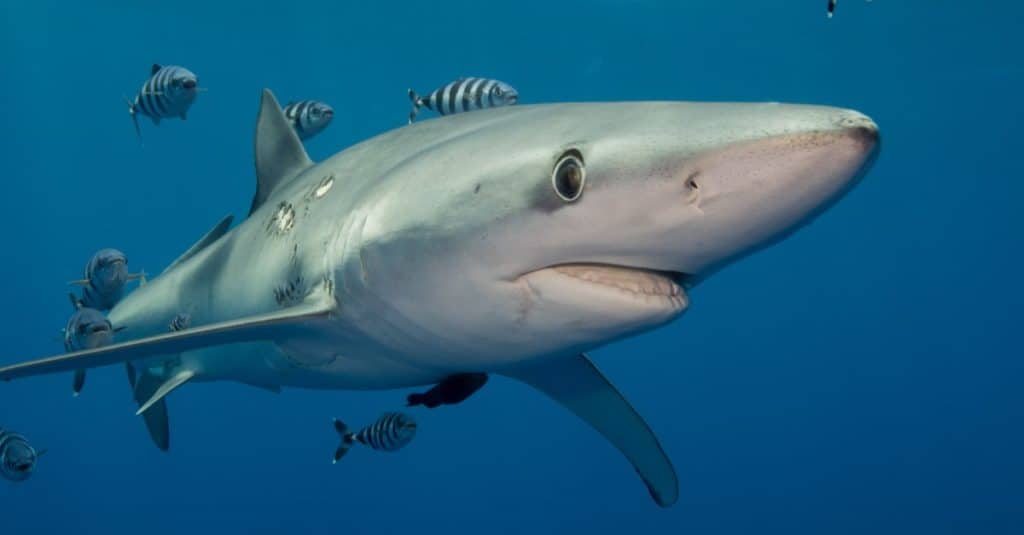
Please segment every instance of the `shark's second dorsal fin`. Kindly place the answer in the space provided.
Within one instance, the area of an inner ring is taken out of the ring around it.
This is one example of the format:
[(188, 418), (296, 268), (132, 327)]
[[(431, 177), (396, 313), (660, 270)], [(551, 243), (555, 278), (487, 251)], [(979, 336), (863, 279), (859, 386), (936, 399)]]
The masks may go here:
[(199, 240), (169, 265), (163, 272), (166, 273), (195, 255), (208, 246), (216, 241), (225, 234), (226, 234), (233, 220), (233, 215), (227, 215), (221, 220)]
[(250, 214), (260, 207), (279, 185), (286, 182), (313, 164), (306, 152), (298, 136), (286, 118), (278, 102), (270, 90), (263, 89), (261, 105), (256, 127), (255, 140), (255, 163), (257, 179), (257, 189), (251, 205)]

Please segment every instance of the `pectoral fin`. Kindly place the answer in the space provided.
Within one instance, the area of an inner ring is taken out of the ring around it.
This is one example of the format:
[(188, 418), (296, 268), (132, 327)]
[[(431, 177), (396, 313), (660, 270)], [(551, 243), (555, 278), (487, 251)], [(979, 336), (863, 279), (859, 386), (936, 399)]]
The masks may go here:
[(163, 355), (181, 353), (207, 347), (257, 341), (285, 342), (293, 337), (300, 337), (309, 329), (317, 330), (329, 321), (335, 310), (335, 301), (331, 296), (323, 295), (313, 300), (276, 312), (201, 326), (185, 330), (158, 335), (92, 349), (68, 353), (0, 368), (0, 380), (7, 380), (38, 375), (88, 369)]
[(140, 415), (144, 413), (157, 402), (161, 402), (163, 398), (195, 376), (195, 372), (191, 370), (182, 370), (172, 376), (158, 386), (146, 401), (142, 404), (135, 415)]
[[(161, 399), (150, 406), (142, 415), (151, 438), (156, 446), (163, 451), (167, 451), (169, 447), (169, 423), (168, 412), (165, 400)], [(131, 381), (134, 385), (133, 395), (137, 403), (141, 405), (148, 399), (152, 398), (154, 393), (159, 389), (162, 383), (160, 377), (144, 371), (136, 380)]]
[(593, 364), (585, 354), (576, 357), (543, 362), (519, 367), (502, 373), (523, 382), (539, 390), (564, 406), (597, 430), (627, 457), (647, 486), (652, 498), (662, 507), (672, 506), (678, 498), (678, 480), (671, 462), (663, 450), (658, 440), (643, 419)]

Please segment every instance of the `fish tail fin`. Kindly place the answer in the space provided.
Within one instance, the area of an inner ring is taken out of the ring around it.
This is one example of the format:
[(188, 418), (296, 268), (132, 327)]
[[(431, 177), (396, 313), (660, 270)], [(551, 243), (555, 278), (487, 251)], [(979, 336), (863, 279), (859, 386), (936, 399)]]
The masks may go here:
[(343, 422), (335, 418), (334, 421), (334, 426), (341, 438), (341, 442), (335, 452), (332, 463), (336, 464), (349, 450), (355, 441), (354, 436), (350, 431), (347, 425)]
[(129, 99), (128, 97), (123, 95), (124, 100), (128, 105), (128, 111), (132, 119), (135, 131), (141, 144), (141, 133), (138, 121), (136, 104)]
[(422, 99), (411, 87), (408, 91), (408, 95), (413, 107), (409, 115), (409, 124), (413, 123), (417, 115), (419, 110), (423, 103)]

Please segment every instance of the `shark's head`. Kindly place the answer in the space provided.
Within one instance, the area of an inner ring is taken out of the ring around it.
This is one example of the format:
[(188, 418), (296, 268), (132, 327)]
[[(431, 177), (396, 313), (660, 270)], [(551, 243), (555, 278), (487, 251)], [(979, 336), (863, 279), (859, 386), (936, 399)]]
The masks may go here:
[(468, 358), (474, 354), (508, 361), (584, 350), (661, 325), (679, 316), (688, 307), (687, 289), (730, 262), (782, 238), (808, 222), (852, 187), (878, 148), (878, 127), (861, 113), (837, 108), (772, 104), (625, 103), (534, 106), (476, 112), (422, 123), (394, 135), (417, 148), (393, 167), (368, 211), (359, 261), (366, 284), (388, 311), (384, 323), (413, 334), (407, 344)]
[(14, 481), (24, 481), (30, 477), (35, 468), (37, 460), (37, 455), (34, 449), (19, 436), (15, 435), (4, 436), (3, 444), (0, 448), (0, 470), (5, 478)]

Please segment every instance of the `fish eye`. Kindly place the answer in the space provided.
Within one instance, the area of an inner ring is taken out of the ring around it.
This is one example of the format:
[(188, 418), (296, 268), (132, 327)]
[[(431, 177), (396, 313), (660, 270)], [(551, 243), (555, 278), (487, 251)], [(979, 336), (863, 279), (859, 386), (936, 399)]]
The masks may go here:
[(569, 150), (560, 158), (552, 173), (552, 184), (556, 193), (563, 201), (571, 203), (577, 200), (581, 195), (584, 187), (586, 176), (582, 155), (577, 150)]
[(81, 334), (85, 334), (86, 330), (86, 326), (83, 324), (79, 324), (77, 327), (77, 333), (81, 335)]
[(495, 86), (494, 89), (494, 94), (497, 96), (501, 96), (503, 93), (503, 91), (501, 87), (499, 86)]

